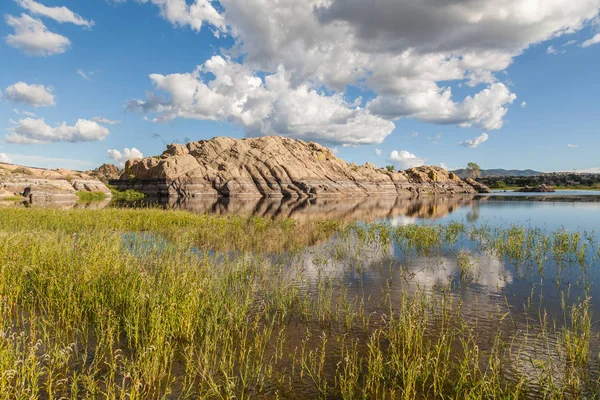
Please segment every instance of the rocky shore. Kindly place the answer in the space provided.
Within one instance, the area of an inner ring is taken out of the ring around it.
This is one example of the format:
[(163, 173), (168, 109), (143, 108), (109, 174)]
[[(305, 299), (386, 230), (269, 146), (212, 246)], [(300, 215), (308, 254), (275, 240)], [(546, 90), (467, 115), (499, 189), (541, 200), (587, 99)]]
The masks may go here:
[(102, 192), (106, 198), (111, 198), (111, 192), (106, 185), (94, 177), (82, 172), (64, 169), (46, 169), (26, 167), (4, 163), (0, 163), (0, 199), (17, 199), (24, 200), (34, 203), (72, 203), (78, 200), (77, 192)]
[(129, 160), (119, 179), (110, 180), (111, 184), (122, 190), (134, 189), (151, 196), (164, 196), (185, 198), (210, 196), (217, 197), (354, 197), (377, 196), (414, 196), (422, 194), (472, 194), (485, 190), (479, 186), (475, 188), (452, 173), (438, 167), (424, 166), (397, 172), (391, 172), (369, 163), (361, 166), (343, 161), (335, 156), (330, 149), (315, 143), (281, 137), (266, 137), (239, 139), (221, 137), (184, 144), (171, 144), (161, 156)]

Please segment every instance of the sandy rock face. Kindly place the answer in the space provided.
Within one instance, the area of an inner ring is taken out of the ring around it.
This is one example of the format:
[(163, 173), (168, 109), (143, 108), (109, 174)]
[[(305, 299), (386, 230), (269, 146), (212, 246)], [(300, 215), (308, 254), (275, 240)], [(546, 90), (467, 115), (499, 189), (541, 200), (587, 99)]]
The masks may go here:
[(99, 180), (82, 172), (63, 169), (50, 170), (46, 169), (23, 167), (10, 164), (0, 164), (0, 197), (21, 197), (25, 200), (38, 203), (55, 202), (72, 202), (78, 199), (76, 191), (102, 192), (108, 197), (112, 196), (110, 190)]
[(421, 167), (401, 172), (389, 172), (368, 163), (362, 166), (348, 163), (338, 158), (327, 148), (316, 143), (281, 137), (272, 136), (237, 140), (225, 137), (217, 137), (210, 140), (170, 145), (162, 155), (128, 161), (120, 178), (110, 182), (121, 189), (133, 188), (149, 195), (188, 197), (213, 196), (232, 197), (276, 197), (381, 196), (414, 195), (420, 193), (475, 193), (474, 189), (453, 174), (438, 167)]

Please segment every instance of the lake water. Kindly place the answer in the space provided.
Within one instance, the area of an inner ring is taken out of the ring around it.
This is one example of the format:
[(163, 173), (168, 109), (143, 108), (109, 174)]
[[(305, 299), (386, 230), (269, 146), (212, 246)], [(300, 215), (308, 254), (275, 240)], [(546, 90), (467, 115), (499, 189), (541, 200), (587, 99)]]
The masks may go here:
[(463, 195), (437, 196), (427, 196), (418, 198), (386, 197), (349, 198), (281, 199), (222, 199), (206, 198), (147, 200), (143, 205), (157, 205), (164, 208), (185, 210), (196, 213), (270, 217), (283, 217), (304, 220), (310, 218), (322, 218), (351, 221), (374, 222), (388, 222), (395, 226), (404, 224), (423, 223), (447, 223), (452, 221), (480, 225), (507, 226), (514, 224), (530, 227), (536, 227), (552, 230), (563, 228), (569, 231), (592, 231), (600, 229), (600, 191), (562, 191), (554, 193), (541, 193), (537, 194), (506, 192), (498, 192), (488, 195), (467, 196)]

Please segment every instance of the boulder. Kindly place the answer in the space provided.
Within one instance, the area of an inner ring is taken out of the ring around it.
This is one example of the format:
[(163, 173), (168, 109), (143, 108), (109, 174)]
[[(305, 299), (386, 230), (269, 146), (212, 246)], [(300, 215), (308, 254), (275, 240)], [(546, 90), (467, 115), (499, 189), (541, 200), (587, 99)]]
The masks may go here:
[(478, 193), (493, 193), (493, 191), (487, 186), (479, 182), (478, 182), (471, 178), (467, 178), (466, 177), (465, 182), (469, 185)]
[(455, 175), (439, 167), (425, 166), (398, 172), (390, 172), (368, 163), (361, 166), (346, 162), (336, 157), (331, 150), (317, 143), (275, 136), (267, 136), (255, 138), (236, 139), (225, 137), (217, 137), (212, 139), (182, 144), (169, 145), (166, 151), (159, 156), (130, 160), (126, 164), (121, 177), (109, 182), (121, 189), (133, 188), (148, 195), (182, 197), (270, 197), (274, 198), (289, 197), (385, 196), (414, 195), (421, 193), (436, 194), (475, 193), (474, 189)]

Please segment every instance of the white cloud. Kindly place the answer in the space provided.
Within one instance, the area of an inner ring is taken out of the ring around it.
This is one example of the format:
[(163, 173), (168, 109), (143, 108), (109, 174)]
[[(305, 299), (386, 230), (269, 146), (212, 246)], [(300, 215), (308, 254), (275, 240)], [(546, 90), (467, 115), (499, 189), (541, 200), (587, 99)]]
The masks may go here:
[(102, 124), (115, 125), (122, 123), (118, 120), (112, 120), (107, 118), (101, 117), (96, 117), (92, 118), (92, 121)]
[(12, 161), (12, 159), (5, 153), (1, 153), (0, 151), (0, 162), (3, 163), (11, 163)]
[(44, 119), (37, 119), (27, 118), (19, 121), (18, 125), (10, 129), (11, 133), (5, 137), (5, 141), (9, 143), (22, 144), (42, 144), (54, 142), (83, 142), (104, 140), (110, 133), (108, 129), (93, 121), (83, 119), (79, 119), (74, 126), (68, 126), (65, 122), (53, 128), (45, 123)]
[(76, 74), (80, 75), (80, 76), (89, 81), (91, 81), (91, 78), (81, 69), (77, 69), (76, 72)]
[(443, 162), (441, 162), (440, 165), (440, 167), (446, 170), (449, 170), (449, 167)]
[(523, 101), (520, 106), (522, 107), (520, 108), (526, 108), (527, 104), (527, 102), (525, 101)]
[(51, 87), (46, 87), (43, 85), (33, 84), (29, 84), (20, 81), (10, 86), (5, 89), (7, 99), (12, 102), (25, 103), (34, 107), (48, 107), (56, 105)]
[(136, 158), (143, 158), (143, 154), (138, 149), (134, 148), (128, 149), (130, 148), (125, 148), (122, 154), (118, 149), (112, 149), (108, 150), (108, 156), (115, 161), (116, 164), (121, 168), (123, 168), (128, 160)]
[[(353, 130), (364, 129), (369, 144), (381, 139), (382, 134), (371, 135), (365, 123), (370, 117), (376, 124), (376, 130), (386, 131), (382, 121), (407, 117), (430, 123), (475, 126), (488, 130), (502, 128), (509, 105), (517, 98), (506, 83), (500, 83), (494, 75), (507, 69), (516, 57), (531, 46), (575, 32), (588, 24), (598, 14), (599, 0), (580, 0), (566, 7), (564, 0), (504, 0), (500, 3), (485, 1), (451, 1), (377, 0), (371, 3), (360, 0), (220, 0), (218, 10), (207, 0), (197, 0), (189, 4), (182, 0), (141, 0), (160, 6), (162, 16), (177, 26), (189, 26), (197, 31), (207, 22), (218, 32), (226, 32), (234, 38), (235, 45), (223, 53), (245, 61), (239, 68), (245, 81), (232, 69), (214, 79), (205, 63), (195, 74), (151, 75), (154, 86), (170, 95), (168, 100), (151, 93), (147, 100), (130, 102), (128, 108), (158, 112), (158, 120), (181, 118), (227, 120), (239, 123), (250, 133), (285, 132), (290, 136), (342, 143), (349, 142), (340, 128), (351, 124)], [(376, 94), (352, 124), (334, 122), (335, 127), (323, 134), (311, 132), (336, 118), (321, 118), (311, 125), (307, 108), (333, 102), (340, 114), (356, 111), (353, 102), (343, 99), (348, 87), (355, 84)], [(482, 90), (465, 98), (453, 98), (448, 82), (470, 86), (487, 85)], [(285, 82), (281, 88), (270, 85), (266, 79)], [(351, 144), (363, 143), (353, 133)], [(207, 92), (203, 85), (210, 89), (209, 100), (201, 99)], [(192, 84), (191, 89), (186, 89), (185, 82)], [(264, 110), (273, 114), (265, 118)]]
[(376, 156), (381, 156), (383, 153), (382, 149), (376, 149), (375, 152)]
[(566, 50), (558, 49), (557, 49), (552, 45), (550, 45), (546, 50), (546, 54), (551, 55), (555, 55), (562, 54), (566, 53)]
[(383, 95), (370, 102), (367, 107), (372, 113), (391, 119), (397, 119), (403, 116), (413, 117), (425, 122), (440, 124), (451, 124), (463, 127), (476, 126), (485, 129), (500, 129), (503, 125), (503, 118), (507, 111), (506, 105), (513, 103), (517, 96), (502, 83), (495, 83), (473, 96), (468, 96), (460, 103), (453, 102), (451, 98), (452, 94), (450, 88), (441, 89), (434, 84), (429, 91), (416, 92), (402, 96), (393, 96)]
[(471, 139), (458, 143), (462, 146), (470, 148), (474, 148), (478, 147), (487, 141), (489, 137), (487, 133), (482, 133), (482, 134), (474, 139)]
[(569, 41), (563, 44), (562, 46), (565, 47), (572, 45), (577, 43), (577, 40), (569, 40)]
[(581, 44), (581, 47), (588, 47), (595, 44), (600, 43), (600, 33), (597, 34), (591, 38), (585, 41)]
[(578, 148), (579, 146), (580, 145), (571, 144), (566, 145), (570, 148)]
[(41, 56), (47, 56), (64, 53), (70, 45), (70, 40), (63, 36), (49, 31), (40, 19), (33, 18), (26, 14), (21, 14), (20, 18), (10, 15), (6, 15), (5, 20), (8, 25), (14, 28), (15, 32), (13, 35), (9, 35), (5, 37), (6, 43), (30, 55)]
[[(216, 29), (215, 33), (217, 36), (219, 31), (226, 31), (223, 15), (219, 13), (213, 5), (211, 0), (193, 0), (190, 5), (186, 0), (135, 0), (140, 3), (150, 3), (159, 7), (161, 16), (172, 24), (180, 27), (184, 27), (188, 26), (195, 31), (200, 31), (204, 23), (208, 23)], [(127, 0), (117, 0), (117, 2), (123, 2)]]
[(34, 117), (36, 114), (32, 112), (26, 111), (21, 111), (18, 109), (13, 109), (13, 111), (15, 114), (28, 116), (30, 117)]
[(406, 169), (419, 166), (424, 165), (424, 159), (420, 158), (413, 154), (405, 150), (397, 151), (395, 150), (390, 153), (389, 161), (397, 165), (399, 169)]
[(79, 26), (90, 28), (94, 25), (94, 21), (86, 19), (75, 13), (66, 7), (49, 7), (31, 0), (16, 0), (17, 4), (31, 13), (37, 15), (50, 18), (60, 23), (72, 23)]
[[(156, 74), (149, 75), (156, 89), (170, 94), (168, 100), (149, 94), (147, 100), (133, 100), (128, 102), (127, 109), (131, 111), (156, 113), (155, 121), (167, 121), (178, 117), (205, 120), (228, 120), (244, 127), (248, 135), (280, 135), (309, 140), (320, 140), (331, 143), (355, 145), (381, 143), (394, 129), (394, 124), (346, 101), (342, 95), (336, 94), (329, 95), (308, 84), (293, 87), (289, 80), (289, 75), (282, 66), (273, 74), (267, 75), (264, 80), (256, 76), (247, 66), (235, 63), (218, 56), (214, 56), (192, 73), (164, 75)], [(214, 78), (206, 82), (202, 79), (209, 74)]]

